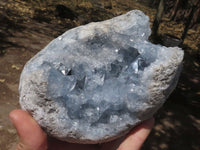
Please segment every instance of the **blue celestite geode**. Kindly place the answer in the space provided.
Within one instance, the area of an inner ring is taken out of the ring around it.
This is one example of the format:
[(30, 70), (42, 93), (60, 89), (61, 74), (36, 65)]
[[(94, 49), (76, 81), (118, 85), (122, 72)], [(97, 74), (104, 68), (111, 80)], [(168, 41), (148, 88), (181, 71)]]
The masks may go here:
[(80, 143), (99, 143), (111, 140), (123, 135), (130, 131), (132, 127), (144, 120), (149, 118), (158, 110), (175, 87), (180, 73), (183, 56), (183, 52), (179, 47), (168, 48), (150, 43), (148, 39), (151, 32), (149, 25), (149, 18), (138, 10), (134, 10), (125, 14), (106, 21), (96, 23), (92, 23), (72, 29), (55, 39), (41, 51), (32, 58), (25, 66), (21, 75), (19, 91), (20, 91), (20, 103), (22, 108), (30, 113), (49, 135), (65, 141)]

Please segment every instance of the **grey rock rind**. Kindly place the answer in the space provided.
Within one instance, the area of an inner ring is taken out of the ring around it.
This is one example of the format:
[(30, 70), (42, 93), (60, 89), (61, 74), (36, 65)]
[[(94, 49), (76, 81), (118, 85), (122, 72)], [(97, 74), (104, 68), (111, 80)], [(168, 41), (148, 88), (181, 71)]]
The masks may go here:
[(138, 10), (134, 10), (125, 14), (106, 21), (96, 23), (92, 23), (72, 29), (55, 39), (41, 51), (32, 58), (25, 66), (21, 75), (19, 88), (20, 98), (20, 104), (22, 108), (30, 113), (40, 125), (49, 135), (61, 140), (76, 143), (93, 143), (91, 144), (106, 142), (117, 138), (124, 135), (132, 129), (137, 124), (149, 118), (160, 108), (176, 86), (181, 69), (184, 52), (179, 47), (168, 48), (150, 43), (148, 39), (151, 32), (149, 26), (149, 18)]

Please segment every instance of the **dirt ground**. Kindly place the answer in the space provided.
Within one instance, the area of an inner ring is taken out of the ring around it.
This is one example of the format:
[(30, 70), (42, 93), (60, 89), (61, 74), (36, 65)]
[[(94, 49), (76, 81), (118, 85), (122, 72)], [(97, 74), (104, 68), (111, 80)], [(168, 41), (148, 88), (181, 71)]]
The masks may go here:
[[(0, 3), (0, 72), (0, 141), (0, 150), (12, 150), (17, 142), (17, 134), (15, 130), (8, 119), (8, 115), (11, 110), (18, 108), (20, 108), (18, 101), (18, 87), (20, 74), (26, 62), (53, 39), (62, 33), (71, 28), (93, 21), (98, 21), (107, 19), (126, 12), (132, 9), (139, 9), (143, 11), (150, 17), (150, 21), (153, 21), (156, 10), (150, 7), (142, 5), (136, 2), (129, 0), (125, 2), (122, 0), (114, 0), (112, 9), (106, 8), (102, 5), (98, 4), (95, 5), (96, 9), (88, 2), (81, 2), (76, 6), (70, 1), (65, 2), (65, 6), (69, 6), (72, 16), (59, 16), (59, 12), (56, 12), (54, 5), (46, 5), (45, 9), (43, 4), (37, 5), (32, 1), (28, 2), (21, 0), (2, 0)], [(149, 137), (141, 150), (200, 150), (200, 35), (200, 27), (198, 28), (189, 30), (188, 35), (185, 41), (183, 48), (185, 52), (184, 65), (180, 80), (176, 89), (164, 105), (155, 116), (156, 123)], [(180, 36), (183, 30), (183, 24), (171, 21), (164, 15), (163, 22), (160, 27), (160, 33), (167, 33), (181, 37)]]

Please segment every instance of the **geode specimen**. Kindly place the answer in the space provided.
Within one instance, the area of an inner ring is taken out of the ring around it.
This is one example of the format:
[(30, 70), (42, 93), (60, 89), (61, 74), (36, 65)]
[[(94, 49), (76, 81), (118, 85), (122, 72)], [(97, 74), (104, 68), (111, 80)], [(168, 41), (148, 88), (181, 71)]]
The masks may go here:
[(133, 10), (125, 14), (103, 22), (93, 23), (75, 28), (68, 31), (54, 40), (28, 62), (25, 66), (21, 75), (19, 91), (20, 91), (20, 103), (22, 108), (30, 113), (41, 126), (49, 135), (65, 141), (81, 143), (98, 143), (108, 141), (114, 139), (127, 133), (133, 127), (140, 122), (150, 117), (158, 110), (175, 87), (180, 73), (183, 56), (183, 51), (177, 47), (172, 48), (168, 48), (150, 43), (148, 39), (151, 32), (149, 26), (149, 18), (138, 10)]

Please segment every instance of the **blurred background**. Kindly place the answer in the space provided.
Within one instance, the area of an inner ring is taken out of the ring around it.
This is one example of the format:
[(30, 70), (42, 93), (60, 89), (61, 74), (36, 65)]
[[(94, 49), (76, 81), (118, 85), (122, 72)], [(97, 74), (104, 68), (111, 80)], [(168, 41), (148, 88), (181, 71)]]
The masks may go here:
[(164, 105), (155, 116), (156, 123), (149, 137), (141, 150), (200, 150), (200, 0), (47, 0), (0, 0), (0, 150), (12, 150), (17, 141), (17, 133), (10, 123), (8, 117), (9, 112), (14, 109), (19, 107), (18, 98), (18, 87), (20, 74), (26, 62), (52, 40), (64, 32), (72, 28), (92, 22), (105, 20), (125, 13), (133, 9), (137, 9), (142, 10), (145, 14), (149, 16), (151, 24), (152, 32), (150, 39), (153, 43), (161, 44), (167, 46), (179, 46), (185, 51), (184, 65), (177, 88), (172, 94)]

